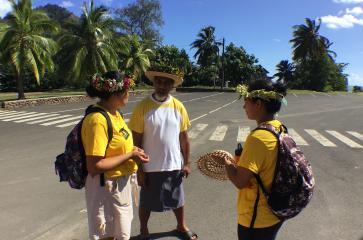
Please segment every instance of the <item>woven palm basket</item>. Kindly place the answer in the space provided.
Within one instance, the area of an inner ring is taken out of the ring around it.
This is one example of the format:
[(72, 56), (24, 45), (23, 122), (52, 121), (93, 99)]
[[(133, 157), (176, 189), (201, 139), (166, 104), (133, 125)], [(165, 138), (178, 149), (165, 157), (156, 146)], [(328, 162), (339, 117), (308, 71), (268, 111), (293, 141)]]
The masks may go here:
[(205, 154), (201, 156), (200, 157), (197, 162), (198, 166), (198, 169), (205, 175), (209, 177), (214, 179), (223, 181), (228, 179), (227, 173), (225, 167), (224, 159), (227, 158), (233, 162), (234, 162), (234, 158), (233, 155), (226, 151), (222, 150), (215, 150), (215, 151), (208, 153)]

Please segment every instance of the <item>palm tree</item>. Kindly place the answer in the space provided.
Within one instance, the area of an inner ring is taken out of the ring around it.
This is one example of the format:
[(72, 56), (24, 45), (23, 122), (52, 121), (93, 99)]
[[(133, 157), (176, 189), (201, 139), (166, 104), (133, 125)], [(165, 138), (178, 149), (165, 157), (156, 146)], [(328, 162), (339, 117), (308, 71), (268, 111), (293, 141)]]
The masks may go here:
[(138, 35), (134, 34), (132, 35), (128, 35), (124, 36), (119, 39), (119, 46), (118, 51), (120, 55), (121, 59), (121, 69), (125, 69), (135, 76), (136, 79), (141, 79), (141, 77), (146, 71), (150, 66), (150, 58), (155, 53), (143, 43), (140, 40)]
[(43, 36), (46, 33), (56, 32), (58, 30), (58, 26), (42, 11), (32, 9), (32, 0), (19, 0), (16, 4), (15, 0), (9, 0), (12, 7), (12, 11), (7, 18), (7, 26), (4, 31), (0, 44), (0, 51), (5, 62), (11, 65), (17, 78), (18, 99), (25, 99), (24, 91), (23, 80), (26, 69), (30, 69), (34, 76), (38, 84), (40, 84), (40, 79), (44, 74), (46, 69), (53, 71), (54, 67), (52, 57), (56, 50), (56, 43), (51, 39)]
[(213, 26), (209, 26), (204, 28), (198, 33), (198, 39), (194, 41), (191, 45), (191, 48), (196, 48), (197, 50), (195, 54), (194, 53), (194, 58), (197, 59), (197, 63), (204, 67), (205, 67), (217, 62), (216, 61), (219, 51), (219, 47), (222, 43), (216, 40), (214, 35), (215, 29)]
[(273, 75), (275, 76), (273, 77), (277, 77), (277, 81), (280, 82), (290, 85), (293, 79), (293, 76), (295, 68), (294, 65), (287, 60), (282, 60), (276, 67), (277, 73)]
[(302, 25), (294, 25), (293, 39), (289, 41), (293, 44), (293, 60), (297, 62), (305, 62), (306, 60), (310, 60), (320, 56), (326, 52), (328, 47), (331, 45), (328, 39), (323, 36), (319, 35), (319, 31), (321, 23), (321, 19), (317, 19), (317, 21), (306, 18), (305, 21), (306, 25), (302, 24)]
[(109, 16), (105, 7), (101, 6), (95, 8), (93, 0), (92, 0), (89, 5), (85, 2), (82, 9), (83, 13), (79, 22), (72, 23), (68, 23), (67, 27), (69, 31), (65, 33), (60, 37), (59, 42), (61, 49), (56, 58), (61, 61), (61, 66), (62, 72), (67, 72), (66, 79), (80, 84), (85, 83), (90, 76), (97, 72), (103, 73), (110, 70), (114, 70), (118, 68), (118, 57), (115, 50), (114, 29), (120, 25)]

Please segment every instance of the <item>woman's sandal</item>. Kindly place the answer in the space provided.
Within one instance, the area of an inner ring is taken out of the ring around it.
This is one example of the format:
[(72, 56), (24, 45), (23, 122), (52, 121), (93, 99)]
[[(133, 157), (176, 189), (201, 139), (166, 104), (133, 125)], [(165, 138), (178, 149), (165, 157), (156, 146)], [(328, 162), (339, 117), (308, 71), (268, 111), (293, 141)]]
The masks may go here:
[(198, 239), (198, 235), (194, 232), (190, 230), (186, 231), (182, 231), (176, 230), (176, 235), (183, 240), (196, 240)]

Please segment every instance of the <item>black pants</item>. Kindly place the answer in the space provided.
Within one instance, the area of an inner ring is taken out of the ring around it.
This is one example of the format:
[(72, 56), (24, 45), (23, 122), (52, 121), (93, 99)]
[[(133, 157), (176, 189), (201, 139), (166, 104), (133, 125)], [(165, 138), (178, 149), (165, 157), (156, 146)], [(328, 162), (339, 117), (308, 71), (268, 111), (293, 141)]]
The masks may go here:
[(282, 222), (280, 222), (270, 227), (264, 228), (256, 228), (250, 229), (241, 225), (238, 225), (238, 239), (241, 240), (275, 240), (277, 233), (280, 228), (282, 224)]

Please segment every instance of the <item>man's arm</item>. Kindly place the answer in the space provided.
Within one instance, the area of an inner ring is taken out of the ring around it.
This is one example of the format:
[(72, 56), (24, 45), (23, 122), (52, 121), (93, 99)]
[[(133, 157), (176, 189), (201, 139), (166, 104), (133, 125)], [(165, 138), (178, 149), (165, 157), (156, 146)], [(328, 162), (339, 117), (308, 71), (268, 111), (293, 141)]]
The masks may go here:
[(184, 132), (180, 132), (179, 137), (180, 144), (181, 150), (183, 157), (184, 161), (184, 165), (183, 170), (186, 177), (190, 174), (191, 170), (190, 165), (191, 161), (190, 160), (190, 144), (187, 131), (182, 131)]

